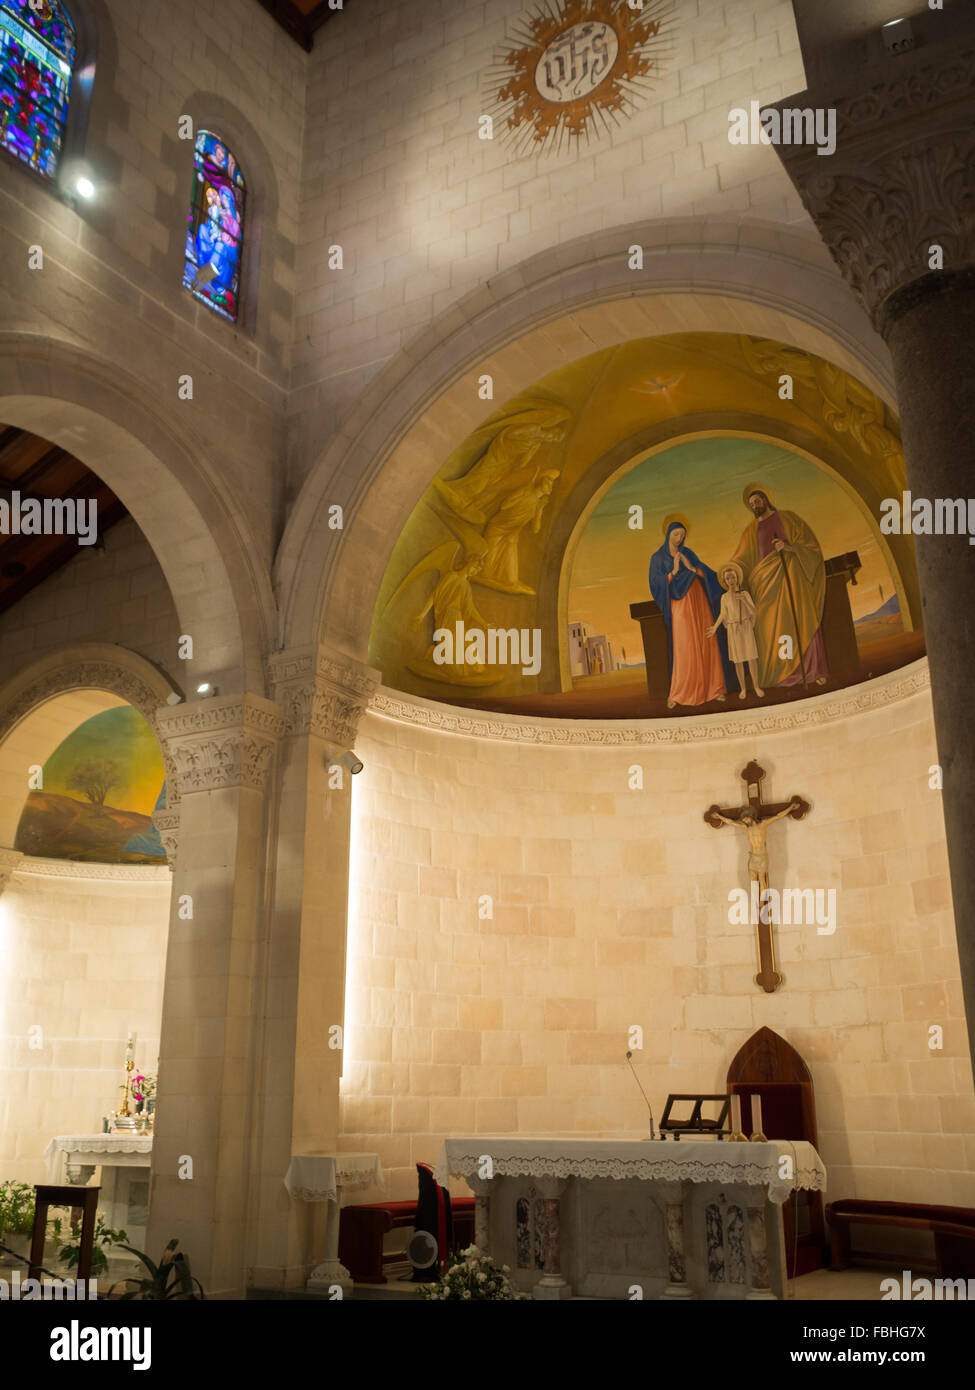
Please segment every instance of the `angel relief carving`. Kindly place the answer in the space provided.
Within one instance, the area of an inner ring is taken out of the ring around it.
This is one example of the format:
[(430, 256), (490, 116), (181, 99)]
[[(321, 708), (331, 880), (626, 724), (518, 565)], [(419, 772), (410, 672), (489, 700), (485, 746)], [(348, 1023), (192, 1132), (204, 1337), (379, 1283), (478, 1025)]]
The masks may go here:
[[(484, 647), (484, 634), (494, 631), (476, 607), (472, 585), (476, 584), (508, 594), (534, 596), (536, 591), (520, 578), (520, 538), (526, 529), (537, 535), (541, 529), (542, 516), (561, 474), (544, 455), (566, 440), (571, 422), (570, 412), (562, 406), (547, 405), (521, 410), (496, 425), (485, 450), (459, 478), (448, 481), (436, 479), (427, 501), (443, 525), (457, 537), (435, 547), (412, 568), (389, 599), (387, 610), (417, 581), (434, 572), (440, 577), (411, 623), (417, 629), (433, 614), (433, 636), (423, 655), (406, 662), (413, 673), (443, 683), (470, 687), (498, 684), (505, 674), (475, 654)], [(473, 650), (454, 650), (447, 661), (436, 633), (466, 633), (475, 644)]]

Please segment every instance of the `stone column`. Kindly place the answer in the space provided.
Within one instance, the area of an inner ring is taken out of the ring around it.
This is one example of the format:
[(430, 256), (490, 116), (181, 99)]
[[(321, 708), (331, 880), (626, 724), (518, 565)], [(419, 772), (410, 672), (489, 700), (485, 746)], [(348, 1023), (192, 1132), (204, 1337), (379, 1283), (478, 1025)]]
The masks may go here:
[[(975, 373), (972, 367), (975, 315), (975, 42), (926, 45), (857, 75), (856, 86), (843, 93), (824, 87), (776, 105), (836, 109), (837, 148), (834, 156), (820, 156), (809, 146), (778, 146), (778, 154), (846, 280), (891, 352), (901, 421), (907, 488), (916, 499), (966, 499), (974, 495)], [(973, 1061), (975, 1065), (975, 864), (968, 842), (975, 816), (975, 757), (968, 686), (975, 664), (975, 551), (964, 534), (915, 537), (943, 792), (955, 921)], [(918, 768), (918, 796), (925, 795), (927, 768)]]
[(0, 850), (0, 897), (9, 884), (15, 872), (17, 867), (24, 857), (22, 852), (4, 848)]
[(567, 1180), (546, 1178), (537, 1182), (538, 1191), (543, 1200), (544, 1222), (543, 1238), (544, 1268), (543, 1274), (532, 1291), (533, 1299), (545, 1301), (555, 1301), (571, 1298), (573, 1291), (561, 1272), (561, 1198), (567, 1186)]
[(747, 1208), (751, 1281), (746, 1300), (776, 1300), (776, 1296), (772, 1291), (769, 1284), (766, 1214), (764, 1201), (761, 1205)]
[(156, 1259), (170, 1239), (176, 1236), (210, 1297), (241, 1297), (245, 1279), (245, 1232), (251, 1214), (248, 1201), (256, 1019), (261, 1001), (258, 985), (263, 970), (264, 902), (267, 826), (264, 785), (283, 720), (277, 705), (250, 694), (215, 698), (160, 710), (156, 727), (176, 780), (169, 793), (179, 810), (180, 852), (174, 874), (161, 1029), (159, 1091), (154, 1135), (147, 1242)]
[(256, 1128), (258, 1184), (252, 1197), (258, 1214), (248, 1261), (257, 1287), (303, 1287), (322, 1245), (321, 1214), (313, 1205), (292, 1202), (281, 1184), (292, 1154), (334, 1152), (339, 1130), (339, 1079), (342, 1072), (352, 773), (331, 761), (352, 750), (359, 720), (379, 680), (379, 673), (333, 650), (324, 647), (277, 653), (268, 664), (271, 685), (284, 713), (284, 729), (276, 773), (273, 877), (264, 1037)]
[(667, 1248), (668, 1256), (668, 1284), (661, 1295), (662, 1299), (686, 1299), (695, 1297), (687, 1281), (684, 1233), (684, 1211), (683, 1190), (681, 1184), (676, 1184), (667, 1191), (666, 1213)]
[(475, 1196), (475, 1213), (473, 1243), (483, 1254), (490, 1254), (490, 1197), (494, 1180), (484, 1179), (474, 1176), (469, 1176), (465, 1179)]

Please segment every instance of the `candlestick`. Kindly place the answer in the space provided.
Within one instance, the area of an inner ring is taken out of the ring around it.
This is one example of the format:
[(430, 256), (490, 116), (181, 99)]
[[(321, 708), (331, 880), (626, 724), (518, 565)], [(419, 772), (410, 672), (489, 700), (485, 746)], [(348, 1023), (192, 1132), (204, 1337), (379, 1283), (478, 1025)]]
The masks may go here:
[(737, 1093), (733, 1093), (730, 1098), (731, 1106), (731, 1132), (728, 1137), (731, 1142), (745, 1142), (745, 1137), (741, 1129), (741, 1102), (740, 1097)]
[(753, 1132), (751, 1136), (751, 1142), (768, 1142), (763, 1130), (762, 1123), (762, 1106), (760, 1094), (752, 1093), (751, 1102)]

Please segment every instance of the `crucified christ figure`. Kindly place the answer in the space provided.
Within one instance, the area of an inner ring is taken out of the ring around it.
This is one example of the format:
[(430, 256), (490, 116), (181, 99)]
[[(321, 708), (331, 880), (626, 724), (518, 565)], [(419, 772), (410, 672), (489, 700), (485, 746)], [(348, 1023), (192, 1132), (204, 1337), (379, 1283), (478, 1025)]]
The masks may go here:
[(763, 903), (769, 887), (769, 863), (766, 842), (767, 826), (800, 808), (802, 804), (800, 798), (794, 796), (789, 803), (776, 813), (768, 815), (761, 819), (757, 818), (750, 804), (743, 807), (737, 819), (726, 816), (714, 807), (711, 812), (713, 818), (734, 827), (745, 827), (749, 844), (748, 867), (751, 880), (759, 885), (759, 902)]

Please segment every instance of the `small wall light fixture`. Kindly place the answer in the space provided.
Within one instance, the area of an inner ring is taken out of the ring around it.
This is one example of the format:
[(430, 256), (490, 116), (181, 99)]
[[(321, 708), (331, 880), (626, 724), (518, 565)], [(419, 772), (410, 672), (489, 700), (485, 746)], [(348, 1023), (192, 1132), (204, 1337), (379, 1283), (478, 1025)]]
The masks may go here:
[(364, 764), (353, 751), (348, 751), (335, 758), (328, 759), (328, 766), (333, 766), (337, 765), (343, 767), (353, 775), (359, 774), (363, 769)]

